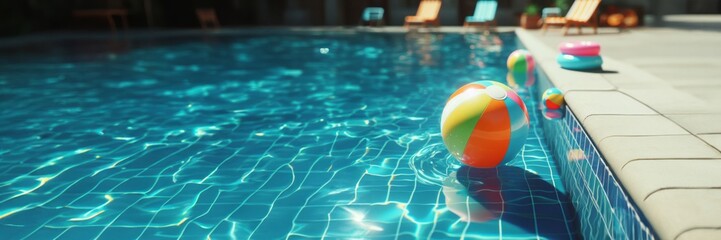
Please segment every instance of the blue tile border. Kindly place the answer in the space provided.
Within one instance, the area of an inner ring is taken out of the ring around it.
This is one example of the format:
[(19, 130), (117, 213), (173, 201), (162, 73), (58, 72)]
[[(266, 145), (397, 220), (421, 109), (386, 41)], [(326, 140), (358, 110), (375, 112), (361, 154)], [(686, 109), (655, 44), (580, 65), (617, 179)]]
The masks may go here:
[[(547, 140), (552, 152), (556, 157), (562, 180), (569, 194), (576, 211), (581, 233), (585, 239), (658, 239), (646, 220), (615, 177), (603, 158), (571, 110), (566, 106), (564, 115), (557, 119), (544, 119), (543, 123), (547, 136)], [(539, 80), (539, 91), (550, 87), (550, 83), (543, 72), (538, 68)]]

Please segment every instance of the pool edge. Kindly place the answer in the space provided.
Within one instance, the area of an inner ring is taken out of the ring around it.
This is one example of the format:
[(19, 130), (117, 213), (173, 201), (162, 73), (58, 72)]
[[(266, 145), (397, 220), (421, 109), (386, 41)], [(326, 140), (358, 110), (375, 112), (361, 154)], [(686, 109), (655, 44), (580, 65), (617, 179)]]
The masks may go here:
[[(527, 30), (518, 28), (515, 32), (519, 42), (533, 54), (540, 79), (544, 78), (552, 85), (562, 90), (565, 94), (568, 111), (562, 120), (570, 127), (579, 127), (580, 131), (572, 134), (575, 141), (580, 141), (579, 145), (584, 146), (582, 151), (587, 159), (591, 159), (592, 164), (596, 164), (594, 173), (598, 179), (603, 179), (603, 189), (607, 194), (615, 191), (630, 204), (626, 205), (635, 221), (630, 223), (629, 228), (646, 232), (640, 234), (646, 239), (654, 239), (659, 237), (652, 220), (647, 218), (642, 206), (636, 204), (644, 199), (636, 199), (638, 195), (629, 190), (616, 173), (625, 165), (614, 164), (608, 161), (604, 152), (613, 151), (599, 147), (598, 142), (606, 137), (598, 137), (605, 129), (595, 126), (589, 126), (586, 122), (591, 116), (625, 114), (632, 115), (659, 115), (642, 103), (620, 91), (602, 75), (606, 71), (590, 72), (571, 71), (560, 68), (556, 62), (557, 51), (550, 48), (530, 34)], [(608, 101), (626, 106), (616, 110), (610, 109), (603, 104), (594, 106), (593, 102)], [(605, 64), (615, 66), (624, 64), (612, 59), (604, 57)], [(558, 159), (559, 168), (565, 168), (563, 159)], [(612, 208), (610, 212), (615, 213), (617, 208), (613, 208), (614, 203), (607, 202)], [(609, 232), (610, 237), (621, 237)], [(587, 189), (591, 193), (596, 189)], [(578, 205), (573, 208), (582, 209)], [(582, 194), (570, 192), (573, 194)]]

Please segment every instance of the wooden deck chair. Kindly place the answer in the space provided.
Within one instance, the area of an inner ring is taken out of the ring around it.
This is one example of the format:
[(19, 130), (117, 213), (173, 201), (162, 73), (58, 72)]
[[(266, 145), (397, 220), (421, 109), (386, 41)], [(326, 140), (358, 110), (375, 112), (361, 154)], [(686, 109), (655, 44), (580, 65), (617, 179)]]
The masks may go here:
[(82, 10), (73, 10), (73, 16), (77, 18), (92, 18), (107, 19), (110, 28), (113, 33), (117, 31), (116, 21), (114, 19), (116, 16), (120, 18), (123, 30), (127, 30), (128, 26), (127, 17), (128, 13), (128, 9), (86, 9)]
[(440, 24), (439, 14), (441, 6), (442, 0), (421, 0), (419, 7), (415, 16), (407, 16), (405, 19), (405, 27), (408, 27), (412, 25), (419, 25), (424, 26), (430, 24), (435, 26), (439, 26)]
[(495, 17), (497, 9), (498, 4), (496, 0), (478, 0), (475, 7), (474, 15), (466, 17), (464, 24), (464, 27), (475, 25), (483, 25), (487, 28), (489, 28), (496, 25)]
[(76, 18), (104, 19), (108, 21), (108, 25), (112, 32), (116, 32), (118, 27), (116, 23), (115, 17), (119, 18), (123, 30), (128, 29), (128, 22), (127, 20), (128, 10), (125, 6), (124, 1), (118, 0), (107, 0), (103, 2), (99, 1), (90, 1), (78, 2), (80, 9), (73, 9), (72, 15)]
[(597, 34), (598, 22), (598, 10), (601, 0), (576, 0), (569, 9), (569, 10), (565, 17), (548, 17), (543, 20), (542, 32), (545, 33), (549, 26), (563, 26), (563, 35), (567, 35), (569, 27), (576, 26), (578, 29), (578, 33), (581, 34), (581, 26), (588, 26), (593, 27), (594, 34)]
[(196, 13), (197, 17), (202, 29), (206, 29), (210, 27), (215, 28), (219, 28), (220, 26), (215, 10), (211, 8), (198, 8), (197, 10), (196, 8)]

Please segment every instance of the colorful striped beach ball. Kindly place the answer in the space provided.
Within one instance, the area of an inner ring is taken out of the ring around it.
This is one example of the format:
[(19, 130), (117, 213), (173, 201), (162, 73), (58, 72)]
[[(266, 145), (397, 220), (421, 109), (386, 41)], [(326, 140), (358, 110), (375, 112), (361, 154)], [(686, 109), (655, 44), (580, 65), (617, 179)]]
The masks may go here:
[(509, 71), (513, 74), (521, 74), (532, 73), (535, 65), (533, 57), (528, 51), (524, 50), (516, 50), (510, 54), (507, 60), (507, 66)]
[(466, 85), (460, 88), (451, 95), (444, 108), (441, 121), (441, 132), (445, 145), (452, 155), (463, 163), (472, 167), (481, 168), (490, 168), (495, 167), (501, 163), (513, 159), (525, 143), (529, 130), (529, 119), (527, 110), (524, 103), (517, 93), (507, 86), (501, 83), (493, 81), (478, 81)]
[(542, 101), (544, 105), (547, 109), (551, 109), (553, 110), (560, 109), (564, 103), (564, 98), (563, 94), (561, 90), (557, 88), (550, 88), (545, 91), (544, 92), (542, 96)]

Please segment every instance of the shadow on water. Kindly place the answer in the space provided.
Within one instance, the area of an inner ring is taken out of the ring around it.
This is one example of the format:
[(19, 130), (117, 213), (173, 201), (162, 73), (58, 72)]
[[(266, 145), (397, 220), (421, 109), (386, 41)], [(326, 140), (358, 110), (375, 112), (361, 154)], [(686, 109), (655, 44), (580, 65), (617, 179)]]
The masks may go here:
[[(574, 225), (575, 212), (567, 195), (561, 192), (537, 175), (520, 168), (511, 166), (500, 166), (494, 169), (480, 169), (463, 166), (449, 176), (444, 183), (444, 191), (449, 209), (458, 215), (465, 221), (483, 222), (500, 218), (504, 222), (510, 223), (530, 233), (536, 233), (540, 236), (550, 239), (574, 239), (579, 238), (578, 233)], [(461, 195), (468, 195), (469, 199)]]

